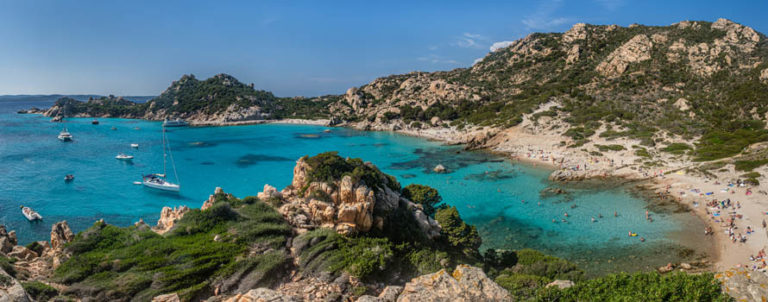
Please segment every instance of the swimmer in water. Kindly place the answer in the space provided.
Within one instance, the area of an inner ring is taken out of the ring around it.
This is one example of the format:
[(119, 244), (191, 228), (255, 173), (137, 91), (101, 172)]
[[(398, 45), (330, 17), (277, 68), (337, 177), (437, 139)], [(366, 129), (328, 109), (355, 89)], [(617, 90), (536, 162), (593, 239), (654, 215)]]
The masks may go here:
[(603, 218), (602, 214), (600, 212), (598, 215), (598, 218)]
[(566, 211), (564, 214), (565, 217), (569, 217), (568, 213)]
[(562, 219), (562, 222), (565, 223), (567, 222), (566, 219)]
[(552, 221), (554, 223), (556, 223), (556, 219), (553, 218)]
[(592, 216), (591, 220), (593, 223), (596, 222), (596, 219), (593, 217)]
[(614, 217), (618, 217), (617, 211), (614, 212)]
[(645, 241), (644, 237), (640, 237), (640, 241), (642, 242), (646, 242)]

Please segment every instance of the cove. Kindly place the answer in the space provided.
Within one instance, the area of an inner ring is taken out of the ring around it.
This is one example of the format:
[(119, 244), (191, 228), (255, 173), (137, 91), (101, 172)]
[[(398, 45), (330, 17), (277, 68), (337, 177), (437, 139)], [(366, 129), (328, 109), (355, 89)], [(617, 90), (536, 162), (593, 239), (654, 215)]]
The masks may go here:
[[(0, 223), (17, 232), (20, 243), (48, 239), (51, 223), (66, 219), (75, 232), (82, 231), (101, 218), (112, 225), (127, 226), (141, 219), (151, 224), (155, 222), (162, 207), (184, 205), (198, 208), (217, 185), (240, 197), (257, 194), (266, 183), (281, 189), (291, 182), (293, 165), (299, 157), (337, 150), (341, 156), (359, 157), (376, 165), (383, 171), (398, 178), (403, 186), (412, 183), (426, 184), (439, 190), (446, 204), (456, 206), (465, 220), (477, 226), (484, 242), (483, 248), (511, 249), (532, 248), (571, 260), (592, 275), (615, 271), (645, 270), (697, 256), (712, 250), (702, 233), (704, 224), (690, 213), (651, 207), (654, 222), (645, 221), (645, 212), (649, 207), (648, 202), (628, 191), (631, 186), (607, 185), (597, 187), (556, 185), (546, 180), (550, 171), (510, 161), (501, 156), (483, 152), (466, 152), (459, 146), (445, 146), (437, 142), (386, 132), (365, 132), (342, 128), (329, 128), (316, 126), (271, 124), (247, 126), (172, 128), (167, 132), (182, 187), (180, 194), (167, 194), (132, 184), (144, 174), (162, 171), (161, 123), (127, 119), (100, 119), (100, 125), (91, 125), (91, 119), (68, 118), (64, 124), (53, 123), (40, 115), (15, 115), (16, 107), (28, 108), (32, 105), (19, 103), (15, 107), (3, 103), (0, 112), (0, 210)], [(20, 214), (19, 205), (31, 206), (46, 218), (40, 223), (30, 223)], [(74, 142), (62, 143), (55, 138), (64, 125), (74, 136)], [(542, 195), (540, 191), (553, 186), (564, 189), (567, 193)], [(118, 161), (114, 157), (119, 152), (135, 155), (133, 162)], [(436, 174), (431, 169), (438, 164), (444, 165), (450, 173)], [(71, 184), (63, 181), (64, 174), (74, 174), (76, 178)], [(627, 235), (631, 231), (645, 238), (645, 243)], [(132, 142), (141, 146), (136, 150), (130, 148)]]

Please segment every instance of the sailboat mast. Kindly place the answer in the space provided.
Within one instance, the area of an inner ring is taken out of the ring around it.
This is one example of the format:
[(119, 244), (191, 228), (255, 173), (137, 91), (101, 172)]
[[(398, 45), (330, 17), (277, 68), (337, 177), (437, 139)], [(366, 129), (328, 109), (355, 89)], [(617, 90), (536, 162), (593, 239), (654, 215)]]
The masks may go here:
[(166, 138), (165, 127), (163, 124), (162, 129), (162, 138), (163, 158), (163, 173), (164, 177), (167, 176), (166, 163), (167, 162), (166, 155)]

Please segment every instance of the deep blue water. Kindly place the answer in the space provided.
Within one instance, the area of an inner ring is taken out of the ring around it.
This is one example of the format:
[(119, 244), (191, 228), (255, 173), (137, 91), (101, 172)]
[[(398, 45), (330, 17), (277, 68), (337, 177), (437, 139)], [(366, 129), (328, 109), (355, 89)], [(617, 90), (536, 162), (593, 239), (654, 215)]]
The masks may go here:
[[(334, 150), (343, 156), (359, 157), (372, 162), (385, 172), (396, 176), (402, 184), (421, 183), (437, 188), (448, 204), (456, 206), (464, 219), (477, 226), (484, 241), (484, 248), (535, 248), (570, 259), (593, 271), (630, 270), (658, 266), (677, 259), (676, 249), (684, 247), (700, 250), (702, 223), (688, 213), (654, 212), (655, 221), (650, 223), (645, 220), (646, 201), (627, 192), (624, 187), (606, 186), (599, 188), (566, 188), (571, 194), (545, 198), (538, 193), (552, 184), (547, 181), (548, 171), (514, 163), (499, 156), (481, 152), (465, 152), (458, 146), (447, 146), (417, 138), (384, 132), (364, 132), (341, 128), (289, 125), (263, 125), (224, 127), (172, 128), (168, 132), (181, 186), (181, 194), (167, 194), (133, 184), (142, 174), (162, 171), (161, 129), (159, 122), (118, 119), (101, 119), (101, 125), (91, 125), (90, 119), (67, 119), (64, 124), (54, 123), (39, 115), (18, 115), (17, 109), (48, 106), (51, 100), (14, 100), (0, 102), (0, 222), (17, 233), (21, 243), (48, 239), (52, 222), (66, 219), (75, 231), (82, 231), (101, 217), (111, 224), (125, 226), (142, 219), (154, 225), (162, 206), (186, 205), (198, 208), (217, 185), (240, 197), (257, 194), (266, 182), (280, 189), (291, 182), (293, 165), (299, 157)], [(20, 214), (19, 205), (31, 206), (46, 218), (43, 223), (30, 223)], [(72, 143), (62, 143), (55, 138), (63, 125), (76, 137)], [(118, 152), (135, 155), (132, 164), (114, 159)], [(437, 164), (444, 164), (451, 173), (435, 174), (430, 171)], [(69, 172), (77, 177), (73, 183), (65, 183), (62, 177)], [(630, 230), (648, 239), (645, 243), (627, 235)], [(565, 224), (560, 221), (566, 211), (570, 216)], [(128, 146), (132, 143), (141, 144), (137, 151)], [(605, 217), (592, 222), (600, 212)]]

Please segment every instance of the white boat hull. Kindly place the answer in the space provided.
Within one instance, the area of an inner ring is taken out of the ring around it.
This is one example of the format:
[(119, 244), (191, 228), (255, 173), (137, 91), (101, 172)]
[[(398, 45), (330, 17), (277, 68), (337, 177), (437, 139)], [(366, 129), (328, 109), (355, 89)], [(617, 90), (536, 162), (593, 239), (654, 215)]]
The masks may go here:
[(32, 211), (29, 213), (22, 210), (22, 213), (29, 221), (42, 220), (43, 218), (39, 213)]
[(179, 185), (166, 182), (162, 183), (151, 182), (147, 181), (143, 181), (142, 184), (147, 187), (162, 190), (168, 191), (177, 192), (181, 189)]

